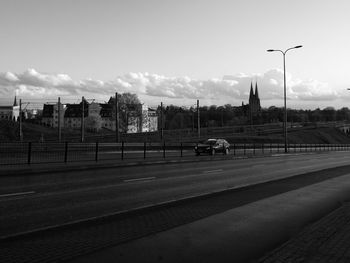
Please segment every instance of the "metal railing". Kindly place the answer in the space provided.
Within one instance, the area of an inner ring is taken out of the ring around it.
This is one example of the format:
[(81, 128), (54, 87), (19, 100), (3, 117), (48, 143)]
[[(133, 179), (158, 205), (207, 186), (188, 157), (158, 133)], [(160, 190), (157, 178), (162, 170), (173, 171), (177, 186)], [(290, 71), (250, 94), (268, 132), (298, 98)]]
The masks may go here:
[[(45, 143), (33, 142), (27, 142), (23, 143), (18, 142), (14, 143), (0, 143), (0, 165), (36, 164), (39, 163), (63, 163), (83, 161), (92, 161), (97, 162), (105, 160), (112, 160), (122, 162), (125, 160), (150, 160), (186, 158), (195, 158), (194, 148), (197, 143), (179, 142), (181, 143), (166, 143), (168, 142), (154, 143), (147, 142), (141, 143), (127, 143), (123, 142), (119, 143), (75, 143), (67, 142), (59, 143), (49, 142)], [(229, 156), (245, 156), (276, 154), (284, 154), (284, 144), (268, 143), (240, 143), (231, 145)], [(345, 151), (350, 150), (350, 144), (288, 144), (288, 153), (332, 151)], [(214, 155), (221, 155), (224, 153), (218, 152)]]

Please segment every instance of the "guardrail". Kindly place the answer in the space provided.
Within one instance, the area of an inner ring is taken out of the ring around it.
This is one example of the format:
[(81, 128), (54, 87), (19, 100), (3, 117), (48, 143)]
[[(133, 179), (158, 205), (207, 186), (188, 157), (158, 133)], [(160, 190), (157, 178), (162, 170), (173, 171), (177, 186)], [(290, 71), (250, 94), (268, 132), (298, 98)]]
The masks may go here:
[[(17, 142), (15, 143), (0, 143), (0, 165), (11, 165), (45, 163), (62, 163), (82, 161), (92, 161), (96, 162), (104, 160), (113, 160), (121, 162), (125, 160), (163, 159), (195, 157), (194, 149), (196, 143), (181, 142), (179, 143), (152, 143), (148, 142), (140, 143), (127, 143), (123, 142), (119, 143), (72, 143), (68, 142), (60, 143), (48, 143), (31, 142), (21, 143)], [(241, 143), (237, 144), (231, 144), (230, 155), (259, 155), (284, 153), (284, 144), (279, 144), (271, 143), (267, 144), (251, 143)], [(332, 151), (350, 150), (350, 144), (288, 144), (288, 153), (307, 152)], [(220, 155), (224, 153), (216, 153), (216, 155)]]

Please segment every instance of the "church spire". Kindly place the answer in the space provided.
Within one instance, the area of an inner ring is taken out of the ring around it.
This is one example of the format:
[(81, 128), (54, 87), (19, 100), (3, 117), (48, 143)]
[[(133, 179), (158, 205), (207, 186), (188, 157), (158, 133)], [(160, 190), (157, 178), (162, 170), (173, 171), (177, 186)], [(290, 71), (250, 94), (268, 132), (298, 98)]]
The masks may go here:
[(251, 81), (250, 93), (249, 97), (249, 101), (250, 100), (254, 97), (253, 86)]
[(255, 95), (257, 99), (259, 99), (258, 90), (257, 82), (256, 81), (255, 90)]
[(16, 98), (16, 94), (15, 96), (13, 106), (18, 106)]

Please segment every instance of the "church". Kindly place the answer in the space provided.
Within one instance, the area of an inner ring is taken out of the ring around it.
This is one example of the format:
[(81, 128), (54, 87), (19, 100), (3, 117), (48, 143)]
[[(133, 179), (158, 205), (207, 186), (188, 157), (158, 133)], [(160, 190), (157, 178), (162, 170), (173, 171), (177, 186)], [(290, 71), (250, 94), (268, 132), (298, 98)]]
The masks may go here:
[(261, 119), (261, 108), (259, 95), (258, 90), (258, 86), (256, 82), (255, 85), (255, 93), (253, 88), (253, 84), (252, 82), (250, 88), (249, 101), (247, 105), (245, 105), (243, 101), (242, 103), (241, 110), (242, 114), (246, 117), (247, 121), (247, 123), (251, 125), (258, 124), (260, 123)]
[(16, 95), (14, 101), (13, 105), (5, 106), (0, 106), (0, 119), (3, 119), (13, 121), (17, 121), (19, 118), (19, 111), (20, 107), (17, 103)]
[(255, 87), (255, 92), (254, 94), (253, 88), (253, 84), (251, 83), (249, 99), (249, 115), (252, 120), (255, 118), (259, 117), (261, 113), (261, 109), (260, 100), (258, 92), (258, 87), (256, 82)]

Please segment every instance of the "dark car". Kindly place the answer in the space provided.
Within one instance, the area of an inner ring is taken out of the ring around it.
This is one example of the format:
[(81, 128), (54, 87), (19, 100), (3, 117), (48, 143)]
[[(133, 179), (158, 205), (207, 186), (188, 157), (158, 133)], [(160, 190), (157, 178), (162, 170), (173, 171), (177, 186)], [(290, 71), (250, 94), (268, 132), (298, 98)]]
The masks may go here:
[(197, 144), (194, 149), (196, 155), (205, 154), (216, 155), (214, 154), (220, 152), (224, 154), (228, 154), (230, 150), (230, 144), (224, 139), (209, 139), (201, 143)]

